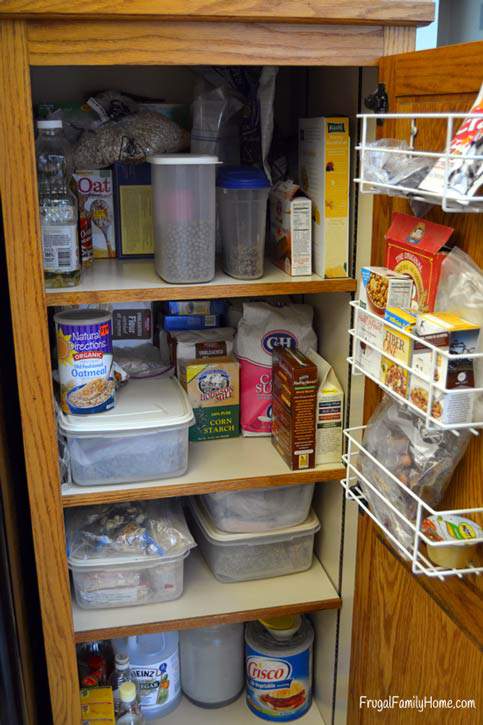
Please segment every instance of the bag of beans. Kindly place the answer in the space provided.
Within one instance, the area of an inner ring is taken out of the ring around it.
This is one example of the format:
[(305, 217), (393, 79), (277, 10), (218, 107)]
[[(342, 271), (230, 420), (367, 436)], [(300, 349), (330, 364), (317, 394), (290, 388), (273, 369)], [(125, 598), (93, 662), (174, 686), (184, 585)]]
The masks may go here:
[(235, 352), (240, 362), (240, 409), (242, 434), (250, 436), (271, 435), (272, 404), (272, 352), (275, 347), (297, 348), (304, 353), (311, 348), (317, 349), (317, 337), (312, 327), (313, 309), (310, 305), (292, 304), (276, 307), (264, 302), (256, 302), (243, 304), (243, 315), (238, 326), (238, 332), (235, 342)]

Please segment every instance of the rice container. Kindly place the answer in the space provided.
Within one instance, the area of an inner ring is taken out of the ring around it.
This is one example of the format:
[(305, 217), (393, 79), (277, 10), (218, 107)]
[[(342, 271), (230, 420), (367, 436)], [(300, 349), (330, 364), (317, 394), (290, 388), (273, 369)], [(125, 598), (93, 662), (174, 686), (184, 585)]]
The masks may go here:
[(299, 525), (277, 530), (254, 533), (226, 533), (216, 527), (203, 504), (192, 498), (190, 505), (192, 516), (192, 531), (204, 557), (215, 577), (221, 582), (230, 582), (252, 580), (280, 576), (306, 570), (312, 565), (314, 538), (316, 533), (320, 528), (319, 520), (312, 510), (306, 520)]
[(93, 416), (74, 416), (59, 412), (59, 432), (66, 437), (70, 456), (72, 479), (77, 485), (97, 485), (115, 483), (127, 483), (179, 476), (185, 473), (188, 463), (188, 432), (193, 419), (193, 413), (186, 395), (176, 379), (172, 378), (131, 379), (127, 386), (119, 391), (116, 408)]
[(227, 532), (236, 533), (268, 531), (295, 526), (305, 521), (309, 513), (314, 491), (314, 484), (308, 484), (250, 490), (220, 492), (209, 494), (205, 494), (200, 497), (215, 526), (221, 530)]

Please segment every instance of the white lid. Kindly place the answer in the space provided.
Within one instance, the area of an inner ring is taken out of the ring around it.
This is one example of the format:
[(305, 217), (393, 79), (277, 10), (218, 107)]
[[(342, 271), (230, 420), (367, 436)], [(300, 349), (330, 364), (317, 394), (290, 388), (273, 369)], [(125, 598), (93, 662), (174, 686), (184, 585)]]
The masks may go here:
[(216, 164), (220, 163), (217, 156), (209, 155), (198, 155), (186, 153), (184, 154), (164, 154), (154, 155), (147, 158), (148, 162), (155, 165), (201, 165)]
[(107, 436), (111, 433), (134, 433), (159, 429), (171, 429), (189, 426), (193, 420), (193, 412), (185, 392), (175, 378), (149, 378), (130, 380), (127, 385), (118, 391), (116, 406), (109, 411), (87, 415), (69, 415), (59, 412), (59, 426), (64, 435), (76, 437)]
[(52, 119), (48, 120), (37, 120), (37, 129), (50, 129), (61, 128), (63, 127), (63, 123), (61, 119)]
[(90, 570), (104, 570), (111, 567), (116, 568), (120, 567), (123, 568), (134, 569), (151, 568), (176, 561), (185, 559), (190, 554), (190, 548), (187, 544), (186, 547), (181, 549), (174, 554), (168, 555), (161, 555), (157, 554), (142, 556), (115, 556), (100, 558), (79, 558), (68, 554), (67, 561), (69, 566), (73, 571), (84, 568)]
[(228, 533), (220, 530), (213, 523), (211, 518), (202, 501), (198, 499), (191, 498), (189, 502), (192, 512), (198, 524), (209, 542), (218, 545), (266, 544), (274, 543), (316, 533), (320, 528), (319, 520), (313, 510), (311, 510), (306, 520), (298, 525), (273, 531), (246, 533)]
[(106, 310), (100, 309), (77, 309), (75, 310), (61, 311), (54, 314), (54, 321), (60, 324), (95, 324), (104, 322), (112, 319), (112, 313)]

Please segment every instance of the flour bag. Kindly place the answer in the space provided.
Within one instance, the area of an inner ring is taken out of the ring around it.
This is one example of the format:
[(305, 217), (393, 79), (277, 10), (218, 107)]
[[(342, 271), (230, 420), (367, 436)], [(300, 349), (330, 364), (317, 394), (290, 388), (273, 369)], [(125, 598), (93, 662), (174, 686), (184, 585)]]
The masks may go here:
[(240, 407), (242, 434), (249, 436), (270, 435), (272, 414), (272, 352), (275, 347), (297, 348), (304, 353), (310, 348), (317, 349), (317, 337), (312, 327), (313, 309), (310, 305), (291, 304), (280, 307), (275, 307), (263, 301), (243, 304), (243, 315), (238, 326), (238, 333), (235, 340), (235, 351), (240, 363)]

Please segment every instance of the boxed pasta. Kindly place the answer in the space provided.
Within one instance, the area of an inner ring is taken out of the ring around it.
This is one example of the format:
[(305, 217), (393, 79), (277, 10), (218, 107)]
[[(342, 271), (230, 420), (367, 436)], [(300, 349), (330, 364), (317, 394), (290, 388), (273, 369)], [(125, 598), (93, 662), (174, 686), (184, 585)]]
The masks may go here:
[(116, 257), (114, 201), (113, 194), (112, 172), (108, 169), (76, 171), (73, 175), (80, 204), (91, 221), (93, 255), (95, 259)]
[(343, 390), (331, 365), (313, 350), (309, 350), (306, 357), (317, 366), (318, 376), (317, 407), (316, 414), (316, 445), (315, 464), (340, 463), (342, 452), (343, 432), (343, 414), (344, 408), (343, 403), (344, 395)]
[(275, 265), (291, 276), (312, 275), (312, 202), (292, 180), (280, 182), (273, 187), (269, 195), (270, 213), (270, 236), (272, 259)]

